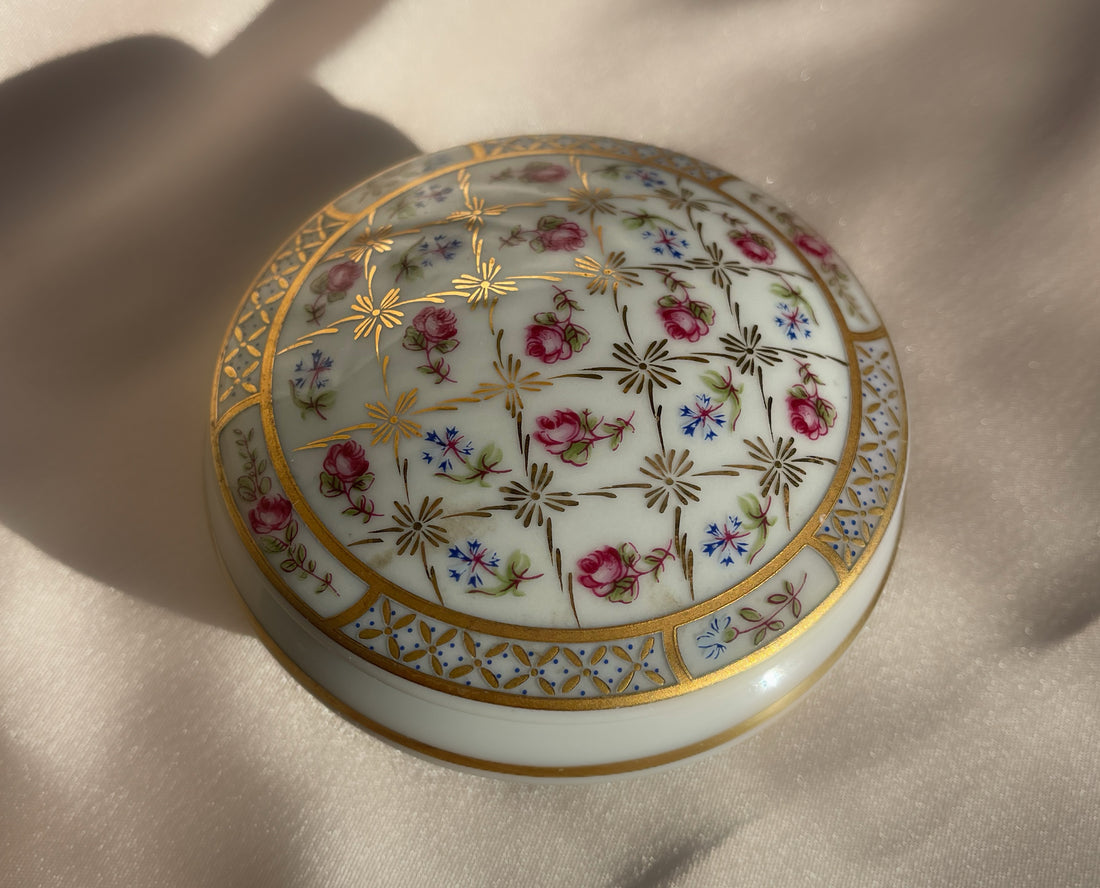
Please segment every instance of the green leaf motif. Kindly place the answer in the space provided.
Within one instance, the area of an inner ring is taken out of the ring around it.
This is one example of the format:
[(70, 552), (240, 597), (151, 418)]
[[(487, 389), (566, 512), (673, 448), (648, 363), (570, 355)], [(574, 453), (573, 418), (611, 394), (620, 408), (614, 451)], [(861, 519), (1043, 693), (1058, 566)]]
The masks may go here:
[(261, 546), (266, 553), (271, 554), (281, 552), (286, 549), (286, 544), (277, 538), (270, 536), (265, 536), (260, 539)]
[(713, 324), (716, 316), (714, 308), (708, 304), (704, 302), (692, 300), (689, 304), (689, 311), (693, 316), (702, 321), (709, 326)]
[(327, 294), (327, 302), (332, 303), (343, 300), (346, 296), (346, 291), (332, 291)]
[(628, 542), (621, 544), (618, 550), (621, 559), (624, 564), (629, 566), (635, 563), (641, 555), (633, 544)]
[(632, 602), (636, 599), (638, 592), (638, 582), (636, 578), (632, 576), (625, 576), (617, 581), (614, 585), (612, 590), (607, 597), (611, 602), (626, 603)]
[(620, 419), (614, 423), (605, 423), (601, 429), (604, 433), (604, 436), (609, 442), (610, 449), (613, 451), (617, 450), (622, 441), (626, 431), (631, 426), (624, 420)]
[[(756, 539), (749, 552), (749, 562), (751, 563), (752, 559), (763, 549), (766, 541), (766, 530), (763, 532), (758, 534)], [(758, 522), (757, 527), (760, 528), (761, 526)]]
[(580, 466), (586, 465), (588, 461), (591, 448), (590, 442), (584, 441), (578, 441), (572, 443), (561, 455), (562, 460), (573, 465)]
[(767, 627), (762, 626), (754, 633), (753, 640), (753, 645), (756, 646), (760, 644), (765, 638), (767, 631)]
[(516, 551), (510, 555), (501, 579), (500, 583), (495, 586), (467, 590), (497, 597), (507, 594), (511, 594), (521, 598), (525, 593), (521, 588), (522, 582), (533, 577), (528, 576), (527, 572), (531, 566), (531, 560), (524, 552)]
[(341, 481), (333, 475), (326, 472), (321, 472), (320, 477), (320, 491), (325, 497), (330, 498), (342, 496), (344, 492), (343, 485)]
[(564, 218), (552, 215), (545, 215), (540, 218), (537, 223), (537, 229), (541, 231), (547, 231), (554, 230), (562, 226), (566, 221)]
[(540, 312), (535, 314), (533, 319), (537, 325), (555, 326), (558, 322), (558, 318), (555, 312)]
[(573, 324), (567, 324), (563, 329), (563, 338), (570, 346), (574, 352), (579, 352), (589, 342), (591, 337), (587, 331), (583, 328)]
[(799, 376), (803, 383), (807, 384), (822, 385), (822, 381), (811, 369), (807, 363), (799, 363)]
[(403, 347), (410, 350), (424, 350), (425, 346), (425, 338), (423, 334), (414, 327), (407, 327), (402, 342)]
[(738, 497), (738, 503), (742, 512), (746, 515), (745, 526), (750, 529), (754, 529), (760, 526), (761, 520), (757, 517), (761, 511), (759, 500), (754, 494), (746, 494)]
[(838, 415), (836, 408), (830, 403), (824, 399), (818, 398), (815, 403), (815, 409), (817, 413), (825, 422), (828, 427), (832, 427), (835, 423)]
[(734, 399), (739, 400), (739, 396), (743, 389), (743, 385), (732, 384), (732, 371), (730, 378), (723, 377), (717, 371), (709, 370), (701, 374), (701, 379), (708, 389), (717, 395), (723, 400)]
[(459, 341), (456, 339), (449, 339), (439, 342), (434, 346), (435, 350), (441, 353), (447, 353), (452, 351), (459, 346)]
[(583, 311), (582, 306), (576, 301), (570, 298), (566, 289), (555, 293), (554, 304), (559, 311)]
[(797, 619), (799, 618), (802, 610), (801, 603), (799, 599), (795, 598), (791, 603), (791, 607), (792, 615)]
[(524, 553), (516, 551), (510, 557), (506, 569), (507, 574), (512, 577), (521, 577), (531, 568), (531, 558)]
[(749, 607), (743, 607), (738, 612), (742, 619), (752, 622), (756, 622), (762, 619), (762, 615), (754, 609)]
[(503, 453), (500, 447), (495, 444), (491, 443), (482, 448), (478, 453), (473, 462), (472, 470), (469, 477), (463, 480), (467, 483), (477, 480), (482, 488), (491, 486), (486, 477), (503, 461)]
[(297, 568), (297, 563), (291, 558), (287, 558), (280, 563), (280, 567), (284, 572), (289, 573), (294, 572)]
[(658, 299), (658, 305), (661, 307), (670, 308), (678, 306), (680, 302), (679, 298), (672, 294), (667, 294)]

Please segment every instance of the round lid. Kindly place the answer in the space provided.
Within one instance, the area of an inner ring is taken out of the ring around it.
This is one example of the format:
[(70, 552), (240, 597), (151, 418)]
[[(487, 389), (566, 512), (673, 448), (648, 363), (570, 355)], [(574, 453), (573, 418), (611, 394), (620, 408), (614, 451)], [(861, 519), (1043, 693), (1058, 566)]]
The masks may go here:
[[(374, 177), (322, 209), (282, 247), (245, 297), (228, 333), (215, 380), (212, 425), (216, 539), (239, 589), (264, 628), (307, 676), (382, 734), (450, 761), (519, 773), (601, 773), (659, 763), (729, 738), (823, 670), (861, 624), (881, 585), (892, 553), (905, 459), (906, 420), (894, 351), (870, 302), (827, 242), (751, 185), (692, 158), (619, 140), (554, 136), (486, 142), (421, 157)], [(666, 739), (599, 753), (533, 748), (552, 724), (566, 745), (587, 745), (586, 730), (633, 733), (648, 704), (662, 704), (720, 685), (737, 721), (670, 733)], [(769, 694), (743, 677), (778, 664), (791, 675)], [(521, 733), (487, 756), (479, 734), (500, 734), (494, 719)], [(846, 617), (824, 620), (866, 573), (869, 581)], [(823, 638), (791, 652), (817, 623)], [(508, 744), (525, 740), (529, 750), (509, 757)], [(581, 711), (606, 711), (600, 720), (576, 718)]]

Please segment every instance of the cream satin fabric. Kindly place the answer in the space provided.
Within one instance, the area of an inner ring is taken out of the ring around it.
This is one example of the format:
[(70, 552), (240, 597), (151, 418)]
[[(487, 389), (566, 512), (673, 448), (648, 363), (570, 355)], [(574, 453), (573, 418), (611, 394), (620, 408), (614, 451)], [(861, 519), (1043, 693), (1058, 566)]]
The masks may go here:
[[(90, 1), (67, 8), (28, 0), (0, 5), (0, 291), (0, 885), (800, 886), (1100, 885), (1100, 308), (1097, 300), (1100, 188), (1100, 7), (1088, 0), (635, 2), (301, 3)], [(667, 773), (584, 786), (536, 786), (465, 776), (392, 749), (329, 712), (283, 671), (252, 634), (206, 538), (199, 475), (210, 378), (219, 341), (239, 295), (269, 253), (310, 211), (364, 175), (417, 151), (516, 132), (591, 132), (660, 143), (728, 168), (783, 198), (835, 243), (872, 293), (902, 356), (913, 433), (907, 523), (892, 578), (877, 611), (846, 657), (801, 706), (745, 743)]]

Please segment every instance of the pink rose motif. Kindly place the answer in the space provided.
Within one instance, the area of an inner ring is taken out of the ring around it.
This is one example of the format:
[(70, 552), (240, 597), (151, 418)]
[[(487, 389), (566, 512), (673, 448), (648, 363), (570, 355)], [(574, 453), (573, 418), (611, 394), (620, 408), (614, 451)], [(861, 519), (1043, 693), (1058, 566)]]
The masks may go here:
[(441, 342), (452, 338), (457, 332), (456, 318), (453, 312), (447, 309), (434, 307), (427, 307), (420, 311), (413, 319), (413, 327), (424, 335), (425, 339), (435, 342)]
[(258, 534), (271, 534), (283, 529), (289, 524), (292, 512), (292, 505), (281, 493), (271, 496), (262, 496), (255, 507), (250, 510), (249, 517), (253, 531)]
[(525, 166), (519, 177), (521, 181), (527, 182), (550, 183), (561, 181), (569, 174), (568, 169), (558, 164), (534, 161)]
[(668, 334), (672, 339), (693, 342), (697, 342), (701, 337), (709, 332), (709, 325), (690, 311), (688, 307), (682, 303), (658, 308), (658, 313)]
[(537, 429), (534, 433), (534, 438), (552, 454), (561, 455), (574, 443), (585, 441), (587, 437), (587, 431), (579, 414), (573, 410), (555, 410), (552, 416), (539, 416), (536, 421)]
[(326, 288), (328, 292), (346, 292), (362, 275), (361, 266), (355, 261), (345, 261), (329, 269), (327, 277)]
[[(616, 584), (628, 575), (628, 568), (617, 549), (610, 546), (604, 546), (581, 558), (577, 563), (579, 582), (599, 597), (605, 597), (615, 590)], [(628, 601), (636, 598), (637, 579), (633, 578), (633, 588), (624, 596)]]
[(776, 257), (776, 253), (764, 238), (759, 235), (748, 233), (730, 238), (732, 243), (739, 248), (745, 257), (754, 262), (770, 265)]
[(526, 342), (526, 352), (529, 356), (537, 358), (544, 363), (549, 364), (570, 358), (574, 352), (571, 345), (565, 338), (563, 329), (559, 326), (555, 325), (534, 324), (527, 327)]
[(558, 225), (551, 228), (539, 229), (536, 234), (536, 238), (542, 245), (543, 249), (551, 251), (574, 251), (583, 248), (588, 233), (575, 222), (571, 221), (563, 221)]
[(348, 440), (331, 445), (325, 457), (323, 464), (324, 471), (345, 483), (353, 483), (369, 471), (369, 464), (362, 446), (353, 440)]
[(827, 434), (830, 426), (818, 408), (818, 401), (829, 410), (824, 411), (832, 410), (832, 405), (820, 398), (800, 398), (787, 395), (789, 417), (792, 427), (796, 432), (814, 440)]
[(819, 237), (805, 233), (800, 233), (794, 240), (795, 245), (802, 251), (816, 257), (820, 260), (824, 260), (832, 253), (832, 249), (829, 245)]

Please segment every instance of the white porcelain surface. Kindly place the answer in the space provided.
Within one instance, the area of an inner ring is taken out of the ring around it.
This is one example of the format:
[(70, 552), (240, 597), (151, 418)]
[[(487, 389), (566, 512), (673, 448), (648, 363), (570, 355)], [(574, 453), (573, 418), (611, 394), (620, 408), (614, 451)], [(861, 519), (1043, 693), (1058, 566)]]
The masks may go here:
[(481, 143), (410, 161), (359, 186), (319, 212), (280, 249), (241, 303), (221, 355), (213, 393), (210, 489), (215, 538), (237, 586), (265, 632), (327, 698), (385, 737), (455, 764), (529, 776), (594, 776), (661, 765), (741, 736), (798, 696), (850, 642), (881, 590), (899, 532), (907, 432), (901, 383), (890, 340), (854, 277), (825, 241), (755, 188), (699, 161), (652, 147), (606, 139), (554, 136)]

